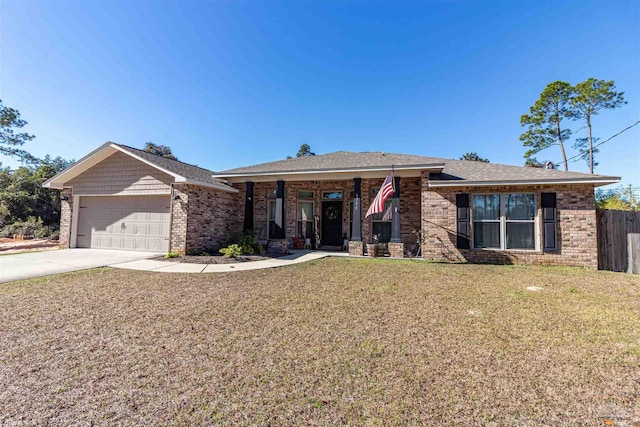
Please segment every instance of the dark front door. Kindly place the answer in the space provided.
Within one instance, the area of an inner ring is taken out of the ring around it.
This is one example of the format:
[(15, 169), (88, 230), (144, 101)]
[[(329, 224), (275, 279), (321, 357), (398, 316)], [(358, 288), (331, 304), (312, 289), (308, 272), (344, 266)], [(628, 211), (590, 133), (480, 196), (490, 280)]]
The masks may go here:
[(322, 229), (321, 244), (331, 246), (342, 246), (342, 209), (343, 201), (322, 201), (322, 223), (321, 227)]

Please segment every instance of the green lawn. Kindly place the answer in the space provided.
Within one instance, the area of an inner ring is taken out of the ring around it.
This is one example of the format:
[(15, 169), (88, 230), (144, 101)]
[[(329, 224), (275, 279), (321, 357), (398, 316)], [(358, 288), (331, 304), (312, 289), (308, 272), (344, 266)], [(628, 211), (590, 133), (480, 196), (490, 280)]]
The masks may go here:
[[(199, 425), (407, 425), (633, 425), (640, 422), (640, 276), (564, 268), (441, 264), (408, 261), (328, 259), (285, 268), (216, 275), (169, 274), (103, 269), (0, 285), (0, 424)], [(525, 289), (530, 286), (540, 287), (539, 292)]]

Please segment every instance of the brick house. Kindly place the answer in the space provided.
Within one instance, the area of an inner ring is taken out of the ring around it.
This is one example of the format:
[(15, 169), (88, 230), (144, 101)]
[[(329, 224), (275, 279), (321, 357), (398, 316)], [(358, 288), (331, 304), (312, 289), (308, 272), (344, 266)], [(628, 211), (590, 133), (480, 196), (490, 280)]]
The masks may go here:
[[(363, 255), (365, 244), (375, 237), (387, 244), (389, 256), (400, 257), (416, 248), (416, 231), (421, 230), (424, 237), (421, 250), (423, 258), (453, 261), (570, 265), (597, 268), (596, 222), (594, 187), (620, 181), (617, 177), (380, 152), (341, 152), (283, 160), (218, 172), (167, 159), (134, 148), (107, 142), (42, 185), (62, 190), (61, 247), (88, 247), (184, 253), (220, 247), (235, 232), (251, 229), (274, 250), (290, 246), (294, 240), (308, 243), (315, 248), (341, 248), (346, 239), (351, 255)], [(387, 174), (393, 167), (395, 192), (385, 205), (386, 214), (364, 215)]]

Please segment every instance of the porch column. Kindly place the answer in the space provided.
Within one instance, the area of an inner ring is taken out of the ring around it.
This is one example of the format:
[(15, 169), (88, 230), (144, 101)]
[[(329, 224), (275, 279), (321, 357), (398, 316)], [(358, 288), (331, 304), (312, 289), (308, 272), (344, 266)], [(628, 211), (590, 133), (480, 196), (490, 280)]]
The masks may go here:
[(280, 239), (284, 239), (285, 237), (284, 221), (285, 215), (284, 197), (285, 195), (285, 182), (281, 180), (277, 181), (276, 200), (275, 225), (275, 238)]
[(353, 211), (353, 225), (352, 234), (350, 240), (359, 242), (362, 241), (361, 230), (361, 178), (354, 178), (354, 188)]
[(254, 182), (246, 182), (245, 208), (244, 217), (244, 225), (243, 230), (245, 231), (249, 230), (253, 230), (254, 226), (253, 215), (253, 198)]
[(391, 236), (390, 243), (401, 243), (400, 203), (400, 177), (396, 175), (395, 180), (395, 190), (393, 195), (392, 204), (392, 225)]

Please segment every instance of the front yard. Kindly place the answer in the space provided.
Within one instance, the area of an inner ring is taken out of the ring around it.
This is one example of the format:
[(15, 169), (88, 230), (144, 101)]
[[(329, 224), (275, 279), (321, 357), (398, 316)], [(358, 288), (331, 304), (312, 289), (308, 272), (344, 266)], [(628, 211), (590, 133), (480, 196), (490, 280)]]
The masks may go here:
[(329, 259), (285, 268), (218, 275), (188, 275), (104, 269), (0, 285), (0, 424), (51, 425), (88, 424), (111, 425), (254, 425), (406, 425), (633, 425), (640, 422), (640, 276), (575, 269), (437, 264), (404, 261)]

